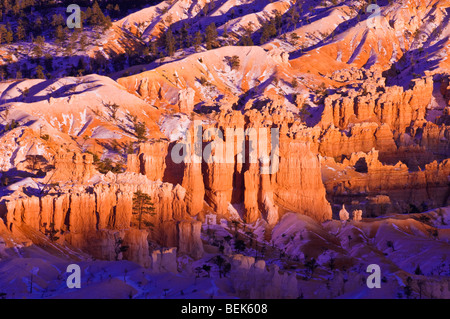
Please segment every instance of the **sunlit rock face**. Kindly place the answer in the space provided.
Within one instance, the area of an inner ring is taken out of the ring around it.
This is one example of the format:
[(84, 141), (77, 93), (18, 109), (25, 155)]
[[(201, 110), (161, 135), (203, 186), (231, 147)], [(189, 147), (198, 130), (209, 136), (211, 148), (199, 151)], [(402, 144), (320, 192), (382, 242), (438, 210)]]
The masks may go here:
[[(92, 5), (80, 30), (68, 32), (58, 15), (66, 9), (42, 3), (38, 11), (22, 0), (0, 18), (7, 28), (0, 34), (0, 296), (20, 298), (81, 297), (60, 287), (65, 262), (82, 264), (82, 273), (90, 276), (82, 282), (93, 295), (97, 288), (111, 298), (360, 298), (448, 298), (450, 131), (449, 1), (388, 1), (370, 8), (365, 3), (343, 0), (329, 2), (248, 0), (237, 1), (173, 0), (150, 5), (138, 0), (131, 8), (115, 7), (116, 0)], [(364, 285), (367, 264), (379, 264), (383, 272), (382, 289), (370, 289)], [(29, 292), (31, 271), (36, 280), (35, 291)], [(43, 12), (53, 23), (42, 24)]]

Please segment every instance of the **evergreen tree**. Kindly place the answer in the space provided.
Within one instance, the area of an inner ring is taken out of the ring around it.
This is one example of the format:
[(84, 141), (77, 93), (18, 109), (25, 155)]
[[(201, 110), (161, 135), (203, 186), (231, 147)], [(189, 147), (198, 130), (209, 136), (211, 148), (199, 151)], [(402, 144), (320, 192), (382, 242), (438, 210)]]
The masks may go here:
[(134, 127), (135, 133), (139, 141), (144, 141), (147, 139), (145, 135), (146, 135), (146, 128), (145, 123), (135, 120), (134, 123)]
[(157, 56), (158, 52), (157, 48), (156, 41), (152, 41), (154, 42), (151, 42), (150, 47), (150, 52), (152, 56)]
[(216, 41), (218, 35), (217, 31), (216, 26), (214, 23), (210, 23), (212, 24), (208, 25), (205, 31), (205, 36), (206, 46), (207, 50), (211, 50)]
[(41, 16), (37, 16), (34, 22), (34, 24), (33, 29), (37, 31), (39, 33), (43, 32), (42, 31), (42, 28), (43, 20)]
[(6, 33), (5, 39), (6, 43), (10, 44), (11, 43), (13, 42), (13, 33), (9, 28), (8, 31)]
[(245, 46), (253, 46), (254, 44), (252, 38), (248, 35), (244, 35), (240, 42), (240, 45)]
[(173, 56), (175, 52), (175, 39), (173, 35), (172, 30), (171, 31), (170, 27), (166, 33), (165, 40), (165, 45), (167, 53), (169, 56)]
[(297, 28), (297, 24), (299, 20), (300, 16), (295, 6), (289, 10), (290, 22), (294, 27), (295, 28)]
[(95, 1), (92, 7), (93, 8), (88, 8), (86, 11), (86, 17), (88, 24), (95, 26), (97, 25), (101, 26), (106, 29), (107, 28), (108, 28), (112, 25), (111, 20), (109, 17), (105, 17), (97, 1)]
[(43, 71), (43, 67), (40, 65), (39, 64), (36, 68), (36, 77), (39, 79), (45, 79), (45, 76)]
[(91, 25), (95, 25), (102, 24), (105, 18), (105, 17), (100, 7), (99, 6), (97, 1), (95, 1), (92, 7), (92, 14), (91, 14), (89, 22)]
[(200, 31), (197, 31), (195, 35), (194, 42), (195, 51), (198, 51), (199, 48), (202, 43), (203, 39), (203, 37)]
[(63, 42), (66, 36), (66, 35), (62, 26), (60, 25), (58, 25), (55, 30), (54, 32), (54, 36), (57, 43), (59, 44)]
[(40, 36), (38, 36), (34, 41), (33, 54), (38, 58), (42, 57), (43, 53), (43, 46), (45, 42), (45, 41), (44, 37)]
[(6, 25), (0, 25), (0, 44), (4, 43), (5, 41), (6, 43), (6, 38), (7, 30), (5, 26)]
[(228, 37), (227, 25), (225, 24), (223, 29), (223, 33), (222, 36), (226, 38)]
[(55, 14), (52, 16), (52, 20), (51, 24), (53, 27), (62, 26), (64, 25), (64, 19), (62, 15), (60, 14)]
[(26, 36), (26, 32), (24, 26), (21, 24), (19, 24), (16, 29), (16, 38), (19, 42), (20, 41), (24, 40)]
[(138, 228), (141, 229), (141, 226), (143, 222), (147, 226), (153, 226), (147, 221), (143, 220), (144, 215), (151, 216), (155, 215), (154, 210), (155, 209), (151, 200), (151, 198), (148, 194), (144, 193), (140, 190), (138, 190), (138, 191), (134, 193), (133, 200), (133, 211), (132, 211), (134, 215), (137, 215), (138, 221)]
[(262, 44), (266, 42), (270, 39), (276, 36), (277, 32), (275, 23), (275, 19), (271, 19), (271, 20), (264, 24), (262, 28), (262, 31), (260, 40), (260, 44)]

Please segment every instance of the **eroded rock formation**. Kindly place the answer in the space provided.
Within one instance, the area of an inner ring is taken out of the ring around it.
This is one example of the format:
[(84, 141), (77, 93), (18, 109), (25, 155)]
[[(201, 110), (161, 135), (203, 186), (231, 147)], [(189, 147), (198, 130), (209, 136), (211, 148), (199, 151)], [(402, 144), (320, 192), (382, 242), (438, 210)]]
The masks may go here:
[(272, 265), (267, 269), (266, 265), (264, 260), (255, 261), (253, 257), (238, 255), (234, 255), (232, 261), (232, 267), (233, 271), (232, 278), (232, 282), (233, 286), (236, 291), (238, 296), (242, 298), (263, 299), (275, 299), (279, 298), (288, 299), (294, 299), (298, 297), (297, 279), (295, 273), (280, 273), (278, 265)]
[(374, 120), (387, 124), (392, 128), (402, 132), (411, 125), (411, 122), (424, 120), (427, 106), (431, 101), (433, 89), (433, 81), (431, 77), (421, 79), (414, 79), (411, 84), (411, 88), (405, 91), (399, 86), (388, 87), (384, 85), (384, 78), (376, 78), (362, 84), (362, 88), (357, 91), (353, 89), (344, 89), (340, 92), (326, 97), (324, 110), (322, 116), (321, 122), (323, 127), (327, 127), (332, 124), (336, 127), (344, 129), (351, 123), (355, 123), (363, 121)]
[(406, 165), (399, 161), (396, 165), (389, 165), (381, 163), (379, 159), (378, 151), (373, 150), (368, 153), (359, 152), (351, 155), (350, 159), (346, 159), (340, 164), (329, 158), (324, 160), (324, 165), (334, 168), (324, 175), (324, 181), (327, 193), (335, 199), (341, 198), (358, 198), (368, 196), (369, 201), (365, 209), (371, 215), (377, 215), (392, 212), (402, 213), (410, 211), (412, 207), (438, 207), (448, 205), (448, 176), (450, 176), (450, 163), (447, 159), (439, 163), (435, 161), (425, 165), (422, 169), (415, 171), (410, 171)]
[[(51, 225), (64, 236), (64, 240), (73, 246), (86, 251), (97, 258), (114, 259), (116, 254), (115, 245), (120, 237), (129, 248), (124, 254), (124, 258), (149, 266), (149, 259), (148, 238), (164, 246), (168, 247), (177, 246), (179, 253), (189, 254), (195, 258), (201, 257), (203, 252), (200, 236), (201, 224), (191, 219), (186, 210), (185, 191), (179, 184), (175, 187), (171, 184), (148, 180), (145, 176), (128, 173), (116, 175), (108, 174), (102, 182), (96, 184), (92, 187), (84, 186), (54, 194), (49, 194), (41, 197), (16, 194), (7, 198), (2, 206), (1, 216), (5, 219), (7, 228), (13, 233), (24, 231), (22, 225), (44, 233)], [(155, 226), (145, 229), (136, 229), (138, 215), (133, 213), (133, 194), (138, 190), (150, 195), (155, 208), (154, 215), (147, 218)]]

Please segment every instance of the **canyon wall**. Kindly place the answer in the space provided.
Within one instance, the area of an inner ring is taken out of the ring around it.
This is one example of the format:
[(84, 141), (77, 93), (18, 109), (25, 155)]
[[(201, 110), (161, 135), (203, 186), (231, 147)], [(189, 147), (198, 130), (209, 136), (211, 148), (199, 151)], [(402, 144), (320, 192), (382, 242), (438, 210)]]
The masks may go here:
[[(123, 240), (123, 245), (129, 246), (128, 250), (122, 254), (124, 258), (149, 266), (149, 254), (148, 239), (154, 241), (163, 246), (170, 247), (176, 246), (179, 253), (188, 254), (195, 258), (200, 258), (203, 253), (202, 243), (200, 239), (201, 223), (195, 221), (186, 213), (185, 190), (179, 185), (175, 186), (157, 181), (150, 181), (145, 176), (129, 173), (116, 175), (107, 173), (103, 181), (92, 186), (79, 186), (57, 193), (50, 193), (41, 197), (35, 196), (26, 196), (19, 192), (5, 198), (1, 206), (0, 216), (4, 219), (7, 227), (12, 233), (23, 231), (22, 226), (26, 226), (44, 233), (53, 225), (55, 230), (59, 231), (65, 241), (75, 247), (87, 252), (95, 257), (110, 260), (116, 257), (115, 246), (119, 238)], [(154, 226), (137, 229), (138, 217), (133, 211), (133, 194), (139, 190), (149, 195), (154, 205), (154, 216), (145, 217)]]
[[(161, 175), (168, 176), (178, 172), (178, 177), (170, 176), (170, 182), (177, 180), (186, 190), (186, 202), (188, 214), (195, 215), (201, 211), (204, 200), (219, 216), (230, 218), (229, 204), (244, 204), (243, 219), (250, 224), (262, 217), (272, 225), (278, 221), (278, 214), (287, 211), (293, 211), (305, 214), (319, 221), (323, 221), (331, 218), (331, 208), (325, 197), (325, 189), (321, 180), (320, 161), (311, 151), (310, 144), (288, 137), (282, 128), (279, 133), (271, 132), (271, 126), (251, 126), (259, 121), (246, 121), (240, 112), (233, 112), (214, 124), (203, 127), (203, 132), (218, 128), (220, 137), (212, 135), (203, 139), (203, 145), (200, 154), (194, 152), (194, 141), (192, 137), (190, 143), (185, 140), (178, 142), (190, 150), (190, 156), (186, 163), (174, 164), (168, 147), (158, 147), (158, 151), (163, 149), (167, 152), (147, 152), (155, 147), (141, 144), (137, 155), (129, 156), (128, 171), (144, 173), (145, 158), (153, 157), (152, 161), (159, 163), (165, 161), (166, 170), (171, 170)], [(209, 161), (205, 157), (210, 150), (212, 157), (219, 156)], [(273, 140), (273, 134), (279, 134), (278, 141)], [(193, 136), (193, 128), (189, 137)]]
[[(420, 209), (445, 206), (449, 204), (449, 190), (448, 186), (450, 173), (450, 161), (447, 159), (439, 163), (435, 161), (425, 165), (422, 169), (415, 171), (410, 171), (406, 165), (399, 161), (396, 165), (388, 165), (380, 162), (378, 151), (374, 150), (367, 153), (360, 152), (352, 154), (351, 159), (346, 159), (341, 163), (337, 163), (331, 158), (322, 159), (323, 166), (331, 168), (324, 175), (324, 183), (329, 197), (333, 198), (333, 202), (348, 201), (367, 201), (364, 206), (365, 214), (377, 216), (387, 213), (400, 213), (409, 212), (414, 206)], [(357, 203), (355, 208), (359, 208)]]
[(410, 126), (412, 122), (425, 120), (426, 109), (432, 98), (433, 88), (433, 81), (432, 77), (428, 77), (421, 79), (414, 79), (410, 84), (410, 89), (405, 90), (401, 87), (395, 86), (385, 86), (385, 79), (379, 74), (377, 78), (373, 75), (366, 80), (358, 90), (352, 89), (342, 89), (337, 91), (337, 93), (330, 95), (325, 98), (324, 107), (321, 120), (322, 127), (325, 128), (331, 125), (344, 129), (351, 123), (357, 123), (363, 121), (374, 121), (387, 124), (393, 129), (404, 132), (406, 128)]

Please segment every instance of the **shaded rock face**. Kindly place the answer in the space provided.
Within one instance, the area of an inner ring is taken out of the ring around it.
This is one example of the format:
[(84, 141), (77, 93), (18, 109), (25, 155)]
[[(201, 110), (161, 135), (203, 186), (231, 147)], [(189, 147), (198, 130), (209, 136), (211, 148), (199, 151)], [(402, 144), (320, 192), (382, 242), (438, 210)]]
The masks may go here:
[(168, 272), (177, 273), (177, 252), (176, 248), (169, 248), (171, 249), (156, 250), (152, 252), (151, 258), (152, 262), (151, 267), (154, 272), (161, 273)]
[(1, 258), (7, 254), (5, 252), (6, 248), (6, 243), (4, 239), (0, 236), (0, 258)]
[[(117, 259), (116, 245), (119, 239), (123, 240), (123, 245), (129, 246), (128, 250), (123, 253), (123, 258), (134, 261), (146, 266), (150, 265), (149, 256), (148, 238), (165, 247), (176, 246), (179, 252), (189, 254), (196, 258), (200, 258), (203, 253), (200, 237), (201, 226), (199, 222), (193, 221), (186, 211), (185, 196), (185, 190), (178, 184), (175, 188), (171, 184), (149, 181), (145, 176), (127, 173), (117, 176), (112, 180), (97, 184), (92, 187), (82, 187), (67, 193), (51, 195), (40, 197), (22, 197), (6, 199), (0, 214), (5, 219), (7, 228), (14, 233), (19, 232), (20, 226), (27, 225), (33, 229), (45, 232), (49, 225), (54, 224), (54, 229), (59, 231), (63, 234), (66, 241), (73, 246), (89, 252), (93, 257), (112, 260)], [(153, 216), (146, 217), (155, 227), (145, 229), (136, 229), (138, 224), (137, 215), (133, 213), (133, 194), (138, 190), (150, 195), (155, 208)]]
[(255, 261), (253, 257), (239, 255), (235, 255), (231, 262), (233, 271), (231, 275), (231, 280), (234, 288), (237, 294), (240, 298), (269, 299), (276, 299), (280, 298), (287, 299), (294, 299), (298, 297), (298, 282), (295, 273), (280, 273), (278, 265), (272, 265), (267, 269), (265, 261), (261, 260)]
[[(450, 176), (450, 163), (448, 159), (441, 162), (434, 161), (426, 165), (420, 170), (411, 172), (407, 166), (400, 161), (395, 165), (388, 165), (380, 162), (378, 151), (374, 150), (368, 153), (359, 152), (352, 155), (348, 160), (344, 160), (342, 164), (331, 164), (338, 169), (337, 175), (326, 177), (324, 182), (328, 195), (335, 201), (340, 202), (345, 198), (353, 198), (357, 199), (368, 196), (369, 201), (365, 208), (369, 216), (377, 216), (389, 213), (402, 213), (410, 211), (411, 207), (426, 208), (445, 206), (448, 200), (448, 176)], [(361, 173), (353, 169), (363, 160), (366, 165), (366, 171)], [(387, 195), (376, 195), (383, 193)]]

